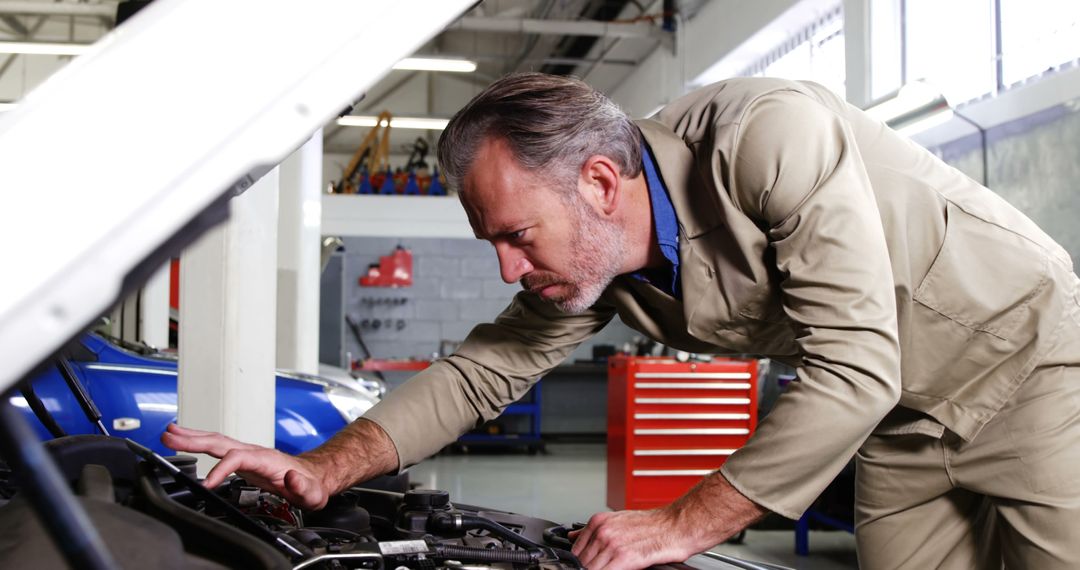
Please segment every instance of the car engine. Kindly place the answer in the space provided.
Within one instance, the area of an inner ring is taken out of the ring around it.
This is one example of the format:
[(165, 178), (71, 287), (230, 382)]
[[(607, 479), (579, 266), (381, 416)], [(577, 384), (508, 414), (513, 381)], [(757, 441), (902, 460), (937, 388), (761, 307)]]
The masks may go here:
[[(581, 567), (571, 552), (566, 528), (550, 521), (454, 503), (445, 491), (414, 490), (403, 493), (356, 487), (333, 497), (321, 511), (305, 511), (236, 477), (211, 490), (194, 479), (195, 458), (188, 456), (162, 457), (120, 438), (92, 435), (63, 437), (45, 444), (118, 563), (125, 568), (223, 568), (415, 570), (466, 570), (527, 568), (564, 569)], [(20, 491), (18, 474), (0, 470), (0, 567), (66, 567), (63, 556)]]

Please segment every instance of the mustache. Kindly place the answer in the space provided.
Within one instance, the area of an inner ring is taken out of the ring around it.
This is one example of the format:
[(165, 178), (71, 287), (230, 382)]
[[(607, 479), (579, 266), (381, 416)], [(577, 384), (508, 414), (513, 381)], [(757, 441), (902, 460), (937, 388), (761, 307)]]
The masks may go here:
[(534, 291), (550, 285), (562, 284), (566, 281), (556, 274), (545, 272), (534, 272), (524, 277), (520, 281), (521, 286), (528, 291)]

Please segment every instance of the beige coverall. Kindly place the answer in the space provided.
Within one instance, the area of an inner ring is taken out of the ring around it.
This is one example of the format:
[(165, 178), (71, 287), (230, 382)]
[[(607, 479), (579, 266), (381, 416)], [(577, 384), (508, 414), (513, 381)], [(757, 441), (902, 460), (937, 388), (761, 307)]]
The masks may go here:
[(792, 383), (746, 446), (728, 459), (721, 472), (748, 498), (784, 516), (797, 519), (857, 451), (857, 540), (863, 569), (1000, 567), (1002, 557), (1011, 568), (1080, 568), (1080, 293), (1069, 255), (1028, 218), (994, 194), (816, 84), (745, 77), (707, 86), (668, 105), (656, 119), (638, 123), (653, 153), (679, 219), (681, 301), (627, 275), (617, 278), (592, 309), (581, 315), (565, 315), (535, 297), (520, 293), (494, 323), (477, 326), (457, 353), (410, 380), (365, 416), (381, 425), (396, 444), (402, 467), (416, 463), (481, 421), (492, 418), (617, 314), (626, 324), (667, 345), (688, 351), (756, 353), (795, 365), (800, 381)]

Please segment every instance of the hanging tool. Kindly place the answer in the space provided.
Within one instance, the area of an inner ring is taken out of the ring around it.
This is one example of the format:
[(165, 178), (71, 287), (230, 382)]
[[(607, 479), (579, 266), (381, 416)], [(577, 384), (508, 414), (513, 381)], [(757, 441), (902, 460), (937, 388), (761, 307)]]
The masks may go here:
[(378, 114), (375, 125), (367, 134), (353, 155), (349, 163), (343, 172), (341, 180), (333, 185), (333, 193), (353, 194), (357, 192), (357, 183), (355, 179), (362, 165), (367, 173), (374, 173), (389, 168), (389, 146), (392, 115), (387, 111), (383, 111)]
[(429, 151), (429, 145), (425, 139), (418, 137), (413, 144), (404, 169), (407, 172), (420, 169), (427, 170), (429, 166), (426, 161), (426, 157)]

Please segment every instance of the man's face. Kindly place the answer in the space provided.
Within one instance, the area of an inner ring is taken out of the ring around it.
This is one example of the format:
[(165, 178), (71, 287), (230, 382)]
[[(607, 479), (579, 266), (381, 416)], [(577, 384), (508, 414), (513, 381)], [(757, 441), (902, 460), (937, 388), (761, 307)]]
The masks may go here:
[(622, 231), (617, 224), (600, 216), (576, 187), (570, 190), (558, 188), (558, 181), (535, 174), (521, 167), (501, 139), (490, 138), (480, 146), (477, 159), (464, 178), (462, 201), (477, 237), (491, 242), (495, 247), (503, 280), (508, 283), (520, 282), (525, 289), (555, 304), (563, 311), (577, 313), (589, 308), (618, 273), (621, 266)]

